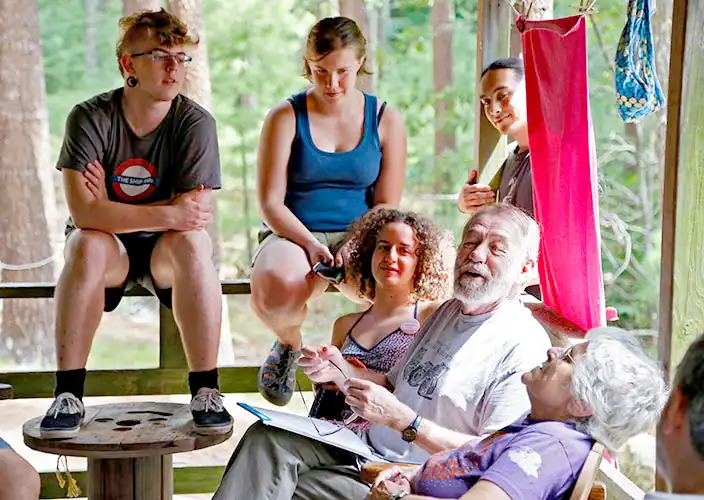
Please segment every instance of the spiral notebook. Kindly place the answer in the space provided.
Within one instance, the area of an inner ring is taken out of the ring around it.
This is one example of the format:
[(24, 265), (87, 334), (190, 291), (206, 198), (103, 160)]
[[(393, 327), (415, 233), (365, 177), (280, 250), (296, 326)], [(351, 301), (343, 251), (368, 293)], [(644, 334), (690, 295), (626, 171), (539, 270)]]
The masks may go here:
[[(321, 436), (311, 422), (311, 418), (279, 411), (257, 407), (238, 401), (239, 406), (256, 416), (263, 424), (285, 430), (353, 453), (370, 461), (388, 461), (376, 454), (373, 449), (369, 446), (354, 432), (345, 428), (331, 434)], [(324, 434), (335, 430), (339, 426), (330, 422), (318, 419), (314, 419), (320, 433)]]

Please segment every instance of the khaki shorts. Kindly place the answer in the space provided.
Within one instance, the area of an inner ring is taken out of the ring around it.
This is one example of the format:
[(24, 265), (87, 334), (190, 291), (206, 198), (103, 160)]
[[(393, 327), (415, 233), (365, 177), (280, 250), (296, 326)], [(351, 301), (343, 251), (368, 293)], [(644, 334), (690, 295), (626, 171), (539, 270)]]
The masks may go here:
[[(334, 256), (336, 252), (342, 244), (349, 232), (341, 231), (339, 232), (311, 232), (312, 235), (321, 243), (327, 246), (333, 255)], [(255, 251), (252, 260), (252, 267), (263, 249), (272, 243), (279, 240), (291, 241), (286, 238), (281, 237), (275, 234), (269, 229), (263, 229), (259, 231), (258, 236), (259, 245)]]

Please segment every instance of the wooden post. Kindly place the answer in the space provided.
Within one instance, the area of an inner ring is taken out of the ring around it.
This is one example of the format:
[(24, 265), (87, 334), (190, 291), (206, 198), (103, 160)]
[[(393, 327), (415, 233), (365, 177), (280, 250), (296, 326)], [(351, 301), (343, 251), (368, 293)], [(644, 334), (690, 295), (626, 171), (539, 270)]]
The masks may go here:
[(173, 466), (172, 455), (160, 455), (125, 459), (113, 458), (104, 459), (88, 458), (88, 489), (87, 496), (88, 500), (170, 500), (173, 496)]
[(506, 157), (506, 137), (501, 135), (488, 121), (484, 115), (479, 98), (481, 81), (480, 76), (483, 68), (496, 59), (509, 56), (510, 42), (510, 28), (513, 18), (513, 13), (505, 0), (480, 0), (478, 10), (477, 59), (477, 71), (475, 105), (475, 167), (480, 171), (480, 178), (482, 182), (489, 182), (498, 170)]
[[(704, 81), (704, 52), (702, 48), (701, 27), (704, 23), (704, 4), (700, 1), (674, 0), (673, 7), (668, 94), (663, 201), (661, 275), (658, 348), (660, 359), (670, 380), (691, 341), (704, 330), (704, 288), (702, 281), (704, 270), (704, 212), (701, 208), (704, 202), (704, 154), (701, 147), (704, 142), (704, 97), (701, 92)], [(659, 474), (656, 480), (656, 490), (666, 491), (666, 485)]]
[(453, 22), (454, 18), (453, 3), (449, 0), (434, 0), (431, 11), (431, 19), (433, 34), (433, 65), (435, 121), (435, 153), (436, 159), (447, 150), (455, 149), (455, 135), (454, 130), (448, 130), (444, 124), (452, 105), (452, 101), (438, 97), (446, 90), (452, 87), (453, 81), (453, 59), (452, 54)]

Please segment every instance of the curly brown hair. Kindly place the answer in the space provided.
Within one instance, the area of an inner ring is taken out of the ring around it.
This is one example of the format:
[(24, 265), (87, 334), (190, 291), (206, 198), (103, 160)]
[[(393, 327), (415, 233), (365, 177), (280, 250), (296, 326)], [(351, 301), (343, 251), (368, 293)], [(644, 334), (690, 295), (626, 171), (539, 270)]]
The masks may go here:
[(188, 32), (188, 26), (176, 16), (161, 8), (159, 11), (141, 11), (120, 19), (119, 24), (121, 34), (116, 45), (116, 54), (121, 75), (125, 72), (119, 61), (122, 56), (129, 54), (132, 45), (138, 40), (152, 38), (164, 46), (170, 47), (184, 45), (198, 46), (199, 37)]
[(433, 221), (414, 212), (406, 212), (395, 209), (379, 208), (369, 212), (357, 220), (350, 229), (349, 243), (349, 252), (347, 256), (347, 274), (360, 284), (359, 296), (373, 300), (375, 296), (375, 280), (372, 273), (372, 256), (375, 250), (379, 233), (388, 224), (396, 222), (404, 223), (413, 229), (418, 242), (415, 252), (417, 257), (412, 296), (413, 300), (438, 300), (444, 298), (449, 288), (450, 274), (443, 255), (443, 249), (448, 247), (447, 237)]

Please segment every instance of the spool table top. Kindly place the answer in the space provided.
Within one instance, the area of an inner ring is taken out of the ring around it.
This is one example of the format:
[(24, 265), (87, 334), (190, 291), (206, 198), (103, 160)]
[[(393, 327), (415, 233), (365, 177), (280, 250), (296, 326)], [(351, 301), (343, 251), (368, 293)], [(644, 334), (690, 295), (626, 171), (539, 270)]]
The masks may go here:
[(0, 400), (7, 399), (11, 399), (13, 396), (13, 388), (12, 386), (8, 384), (0, 383)]
[(100, 405), (86, 407), (86, 413), (80, 432), (76, 437), (67, 439), (46, 439), (41, 437), (39, 426), (43, 416), (37, 417), (26, 422), (23, 426), (24, 441), (29, 447), (46, 453), (94, 458), (128, 458), (170, 454), (191, 451), (216, 445), (225, 441), (231, 436), (232, 431), (219, 435), (200, 435), (195, 433), (189, 405), (185, 404), (149, 402), (136, 402)]

